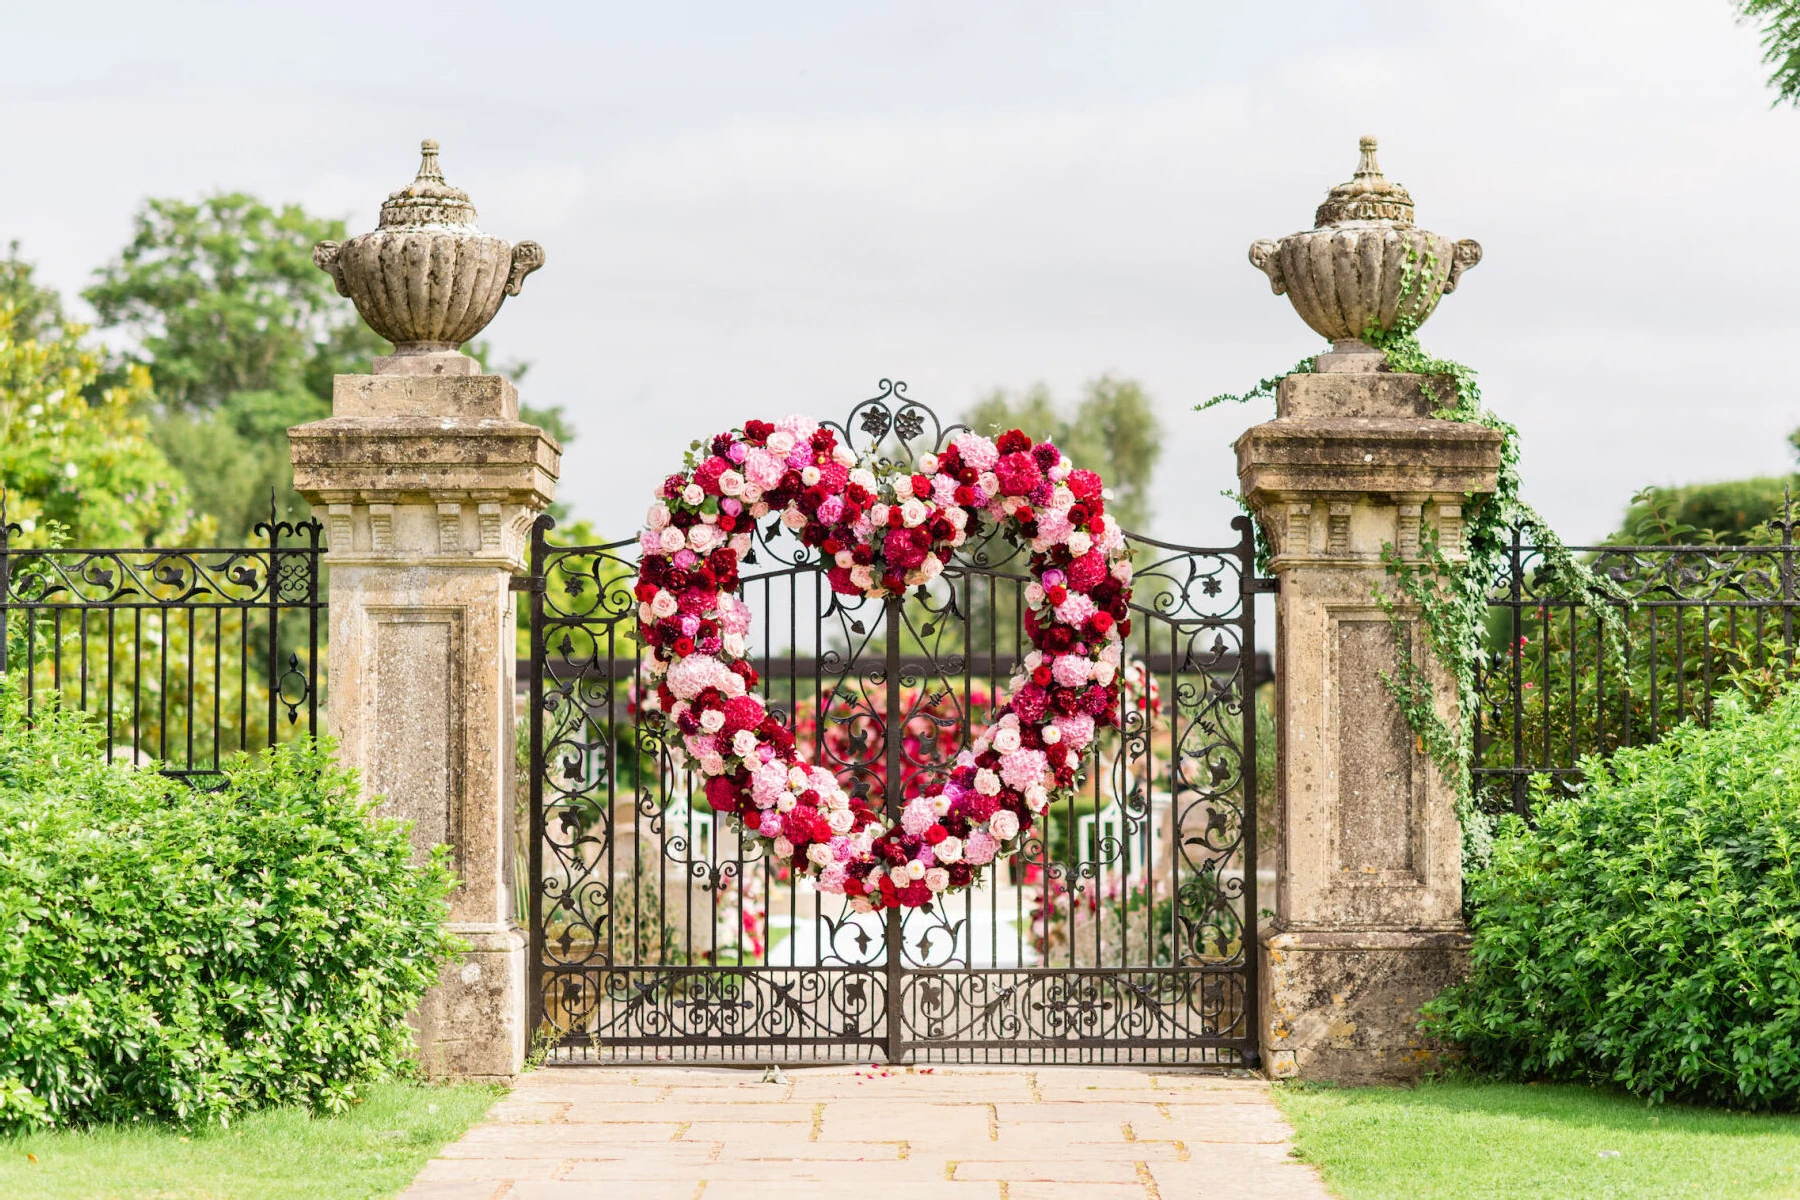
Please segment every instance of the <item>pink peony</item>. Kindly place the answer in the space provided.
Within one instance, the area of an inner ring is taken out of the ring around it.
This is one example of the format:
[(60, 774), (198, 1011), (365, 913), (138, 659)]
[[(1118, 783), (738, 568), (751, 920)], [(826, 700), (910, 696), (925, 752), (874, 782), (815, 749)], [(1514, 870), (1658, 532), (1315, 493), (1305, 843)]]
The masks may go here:
[(1059, 716), (1054, 719), (1053, 723), (1062, 735), (1062, 743), (1072, 750), (1079, 750), (1088, 745), (1093, 739), (1095, 724), (1093, 717), (1084, 713), (1070, 716)]

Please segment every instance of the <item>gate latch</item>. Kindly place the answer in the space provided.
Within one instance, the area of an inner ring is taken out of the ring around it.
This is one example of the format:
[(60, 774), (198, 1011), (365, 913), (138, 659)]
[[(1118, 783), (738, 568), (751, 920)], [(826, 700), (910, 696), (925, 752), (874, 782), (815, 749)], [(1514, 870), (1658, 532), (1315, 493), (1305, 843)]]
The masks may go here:
[(513, 576), (509, 582), (509, 590), (515, 592), (542, 593), (546, 591), (545, 577), (541, 575)]

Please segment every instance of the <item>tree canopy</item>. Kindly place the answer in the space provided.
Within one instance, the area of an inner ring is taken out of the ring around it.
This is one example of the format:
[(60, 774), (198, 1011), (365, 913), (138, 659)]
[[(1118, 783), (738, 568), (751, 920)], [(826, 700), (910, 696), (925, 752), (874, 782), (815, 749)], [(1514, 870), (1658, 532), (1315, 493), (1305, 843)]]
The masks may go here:
[(998, 389), (972, 407), (962, 419), (975, 431), (989, 435), (1017, 427), (1036, 439), (1047, 437), (1079, 466), (1098, 471), (1115, 495), (1109, 507), (1127, 529), (1142, 532), (1150, 517), (1149, 489), (1162, 448), (1162, 428), (1149, 398), (1137, 382), (1105, 375), (1088, 383), (1072, 414), (1066, 414), (1041, 382), (1016, 397)]
[(1777, 92), (1777, 102), (1800, 103), (1800, 0), (1734, 0), (1740, 20), (1760, 25), (1764, 64), (1772, 69), (1767, 83)]

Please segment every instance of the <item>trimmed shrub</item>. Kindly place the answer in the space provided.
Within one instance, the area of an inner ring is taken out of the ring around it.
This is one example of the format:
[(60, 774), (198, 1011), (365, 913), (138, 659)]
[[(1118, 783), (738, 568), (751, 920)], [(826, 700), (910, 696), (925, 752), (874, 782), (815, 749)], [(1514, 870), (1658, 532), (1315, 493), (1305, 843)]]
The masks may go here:
[(226, 1121), (235, 1112), (286, 1101), (339, 1111), (355, 1099), (357, 1085), (400, 1068), (412, 1044), (404, 1018), (457, 945), (441, 928), (453, 879), (440, 857), (416, 867), (401, 823), (370, 818), (350, 772), (335, 766), (326, 747), (301, 742), (229, 766), (221, 789), (202, 793), (154, 772), (105, 762), (90, 722), (76, 714), (40, 709), (28, 728), (16, 690), (0, 682), (0, 1131), (100, 1121)]
[(1474, 933), (1471, 976), (1426, 1007), (1429, 1029), (1462, 1045), (1472, 1066), (1509, 1077), (1610, 1081), (1653, 1100), (1684, 1099), (1744, 1108), (1800, 1107), (1800, 737), (1800, 690), (1790, 690), (1759, 714), (1732, 697), (1720, 701), (1712, 729), (1683, 725), (1657, 743), (1620, 751), (1607, 761), (1588, 760), (1579, 792), (1561, 800), (1541, 789), (1536, 796), (1537, 828), (1510, 818), (1499, 831), (1490, 862), (1469, 880)]

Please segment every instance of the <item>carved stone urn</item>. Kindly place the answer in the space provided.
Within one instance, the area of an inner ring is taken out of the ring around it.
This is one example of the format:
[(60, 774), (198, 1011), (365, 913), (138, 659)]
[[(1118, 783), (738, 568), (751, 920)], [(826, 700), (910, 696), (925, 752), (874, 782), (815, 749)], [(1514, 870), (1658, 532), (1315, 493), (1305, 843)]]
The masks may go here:
[(313, 248), (314, 263), (333, 277), (338, 293), (351, 298), (365, 323), (396, 346), (395, 356), (376, 362), (377, 373), (409, 372), (406, 358), (431, 355), (461, 359), (455, 352), (490, 323), (506, 297), (519, 295), (525, 276), (542, 266), (546, 257), (539, 243), (524, 240), (516, 245), (482, 232), (476, 225), (477, 211), (466, 193), (445, 183), (438, 161), (438, 142), (428, 139), (421, 143), (422, 162), (413, 183), (391, 194), (381, 208), (379, 228), (341, 243), (322, 241)]
[[(1286, 294), (1301, 319), (1334, 344), (1334, 357), (1376, 358), (1362, 340), (1367, 335), (1392, 333), (1397, 327), (1415, 328), (1431, 314), (1442, 296), (1455, 290), (1463, 272), (1482, 259), (1480, 244), (1468, 238), (1455, 242), (1414, 225), (1414, 204), (1406, 188), (1383, 177), (1376, 160), (1377, 139), (1367, 136), (1360, 139), (1360, 162), (1352, 180), (1334, 187), (1316, 211), (1315, 227), (1277, 240), (1261, 239), (1251, 244), (1249, 261), (1268, 275), (1275, 295)], [(1360, 363), (1350, 369), (1375, 369), (1374, 363)]]

